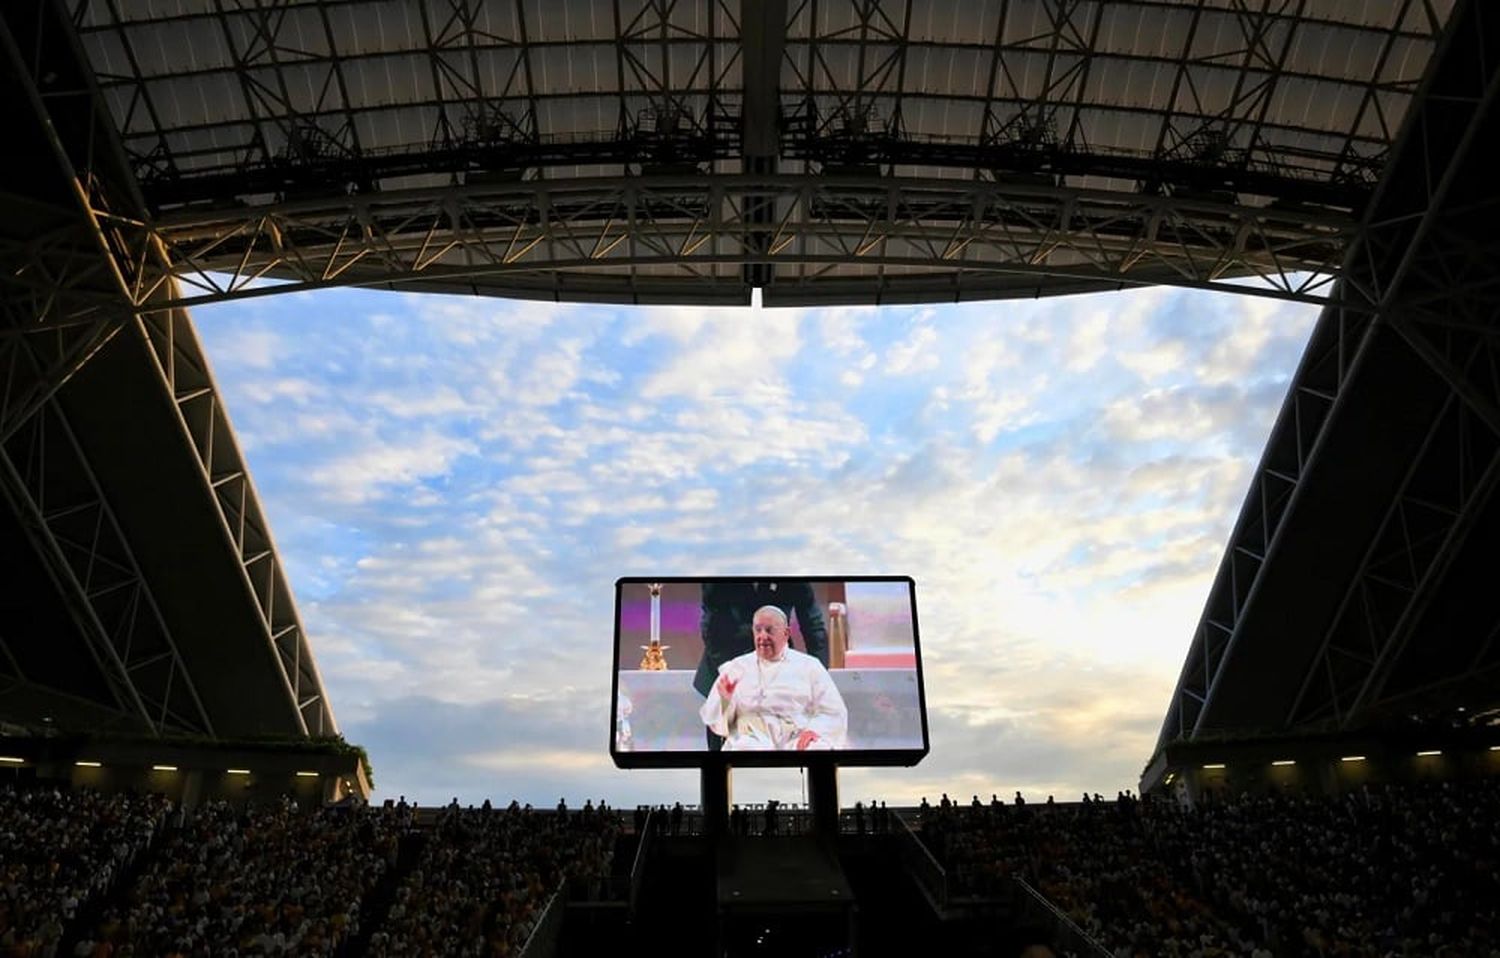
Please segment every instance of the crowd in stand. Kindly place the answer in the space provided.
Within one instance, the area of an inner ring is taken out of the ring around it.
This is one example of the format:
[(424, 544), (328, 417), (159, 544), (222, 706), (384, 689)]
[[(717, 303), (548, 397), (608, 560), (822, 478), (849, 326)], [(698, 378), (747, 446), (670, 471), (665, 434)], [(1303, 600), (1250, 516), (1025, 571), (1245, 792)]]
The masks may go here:
[(0, 956), (23, 958), (53, 958), (69, 923), (93, 900), (107, 893), (119, 875), (150, 844), (166, 822), (172, 805), (161, 797), (130, 794), (103, 794), (89, 790), (67, 791), (50, 788), (17, 790), (0, 786)]
[[(342, 954), (358, 936), (376, 957), (447, 955), (516, 956), (565, 882), (576, 897), (603, 893), (623, 819), (603, 806), (540, 812), (527, 807), (442, 809), (418, 827), (411, 807), (332, 807), (300, 812), (290, 800), (238, 809), (210, 802), (179, 823), (163, 797), (40, 788), (0, 790), (0, 958), (58, 958), (63, 943), (77, 941), (68, 954), (100, 958)], [(1027, 806), (991, 801), (925, 803), (910, 820), (944, 869), (950, 898), (1016, 895), (1022, 878), (1117, 958), (1249, 956), (1500, 956), (1500, 782), (1366, 788), (1334, 799), (1271, 795), (1205, 802), (1192, 809), (1120, 794), (1116, 799)], [(873, 803), (846, 813), (846, 831), (906, 831), (893, 815)], [(680, 805), (651, 819), (662, 834), (686, 832)], [(763, 828), (742, 810), (736, 831), (780, 833), (772, 806)], [(635, 816), (638, 832), (647, 821), (644, 807)]]
[[(377, 930), (366, 932), (367, 954), (379, 956), (475, 955), (506, 956), (520, 952), (550, 898), (566, 882), (576, 896), (598, 896), (610, 871), (622, 818), (604, 806), (542, 813), (513, 803), (507, 810), (443, 808), (429, 828), (417, 828), (414, 806), (336, 806), (300, 811), (292, 800), (241, 807), (212, 801), (175, 821), (171, 802), (160, 797), (36, 787), (0, 790), (0, 958), (57, 958), (72, 929), (71, 956), (100, 958), (347, 954), (363, 920), (384, 917)], [(403, 840), (421, 849), (401, 883), (385, 882), (386, 914), (370, 914), (372, 893), (397, 862)]]
[(565, 880), (581, 891), (592, 888), (609, 874), (621, 817), (605, 808), (595, 809), (591, 803), (571, 814), (561, 802), (555, 813), (538, 812), (514, 803), (504, 811), (487, 807), (460, 809), (455, 804), (443, 810), (425, 845), (419, 862), (398, 889), (382, 928), (370, 937), (368, 954), (376, 958), (447, 955), (499, 957), (517, 954), (535, 929), (549, 900)]
[(362, 901), (386, 869), (394, 865), (398, 836), (410, 819), (394, 811), (330, 807), (303, 813), (290, 799), (240, 810), (219, 801), (201, 806), (183, 828), (165, 833), (148, 867), (132, 885), (119, 906), (106, 909), (91, 938), (80, 942), (76, 953), (120, 956), (331, 955), (357, 931)]
[(1118, 958), (1142, 956), (1337, 956), (1352, 955), (1500, 956), (1500, 785), (1491, 782), (1364, 789), (1335, 799), (1269, 795), (1204, 803), (1193, 809), (1130, 798), (1037, 808), (974, 801), (964, 808), (945, 801), (921, 815), (920, 835), (947, 868), (951, 895), (988, 897), (1002, 895), (1011, 878), (1025, 878)]

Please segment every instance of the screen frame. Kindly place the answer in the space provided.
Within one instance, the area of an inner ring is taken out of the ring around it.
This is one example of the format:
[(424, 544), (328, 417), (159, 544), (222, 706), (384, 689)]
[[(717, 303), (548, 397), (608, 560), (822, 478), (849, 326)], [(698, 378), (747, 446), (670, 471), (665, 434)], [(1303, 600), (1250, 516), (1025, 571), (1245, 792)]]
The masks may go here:
[[(930, 751), (930, 738), (915, 583), (913, 577), (897, 575), (736, 575), (732, 576), (623, 576), (615, 581), (612, 664), (607, 738), (609, 753), (616, 767), (624, 769), (635, 768), (805, 767), (822, 766), (866, 767), (912, 767), (922, 761)], [(622, 596), (624, 586), (679, 583), (745, 583), (768, 580), (804, 583), (834, 582), (853, 583), (878, 582), (901, 582), (908, 586), (922, 741), (920, 748), (900, 749), (853, 749), (834, 752), (788, 752), (772, 751), (712, 752), (707, 750), (681, 751), (622, 752), (616, 749), (615, 724), (619, 698)]]

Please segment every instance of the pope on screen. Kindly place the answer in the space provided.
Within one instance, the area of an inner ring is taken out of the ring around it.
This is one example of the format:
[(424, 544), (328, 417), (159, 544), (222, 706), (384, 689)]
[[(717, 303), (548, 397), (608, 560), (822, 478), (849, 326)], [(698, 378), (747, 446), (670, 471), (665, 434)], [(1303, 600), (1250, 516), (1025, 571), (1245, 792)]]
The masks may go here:
[(848, 720), (846, 705), (826, 669), (816, 658), (788, 647), (789, 627), (786, 615), (779, 607), (767, 605), (756, 611), (751, 622), (755, 649), (721, 665), (718, 678), (700, 710), (701, 718), (714, 733), (725, 738), (724, 750), (821, 750), (845, 748)]

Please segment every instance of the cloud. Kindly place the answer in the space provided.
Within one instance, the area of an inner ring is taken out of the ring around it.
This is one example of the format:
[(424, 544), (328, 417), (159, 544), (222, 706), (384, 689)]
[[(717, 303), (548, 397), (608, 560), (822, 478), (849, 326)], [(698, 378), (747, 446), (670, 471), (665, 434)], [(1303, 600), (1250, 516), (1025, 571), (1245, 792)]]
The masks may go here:
[(919, 322), (914, 324), (906, 337), (888, 349), (883, 370), (890, 375), (904, 375), (929, 371), (937, 368), (940, 361), (935, 349), (938, 338), (938, 331), (929, 322)]
[[(316, 300), (332, 321), (307, 323), (308, 298), (276, 298), (207, 309), (197, 318), (246, 449), (335, 707), (349, 735), (373, 751), (381, 791), (429, 801), (607, 796), (617, 804), (691, 797), (692, 776), (615, 772), (604, 750), (614, 579), (623, 574), (902, 572), (918, 580), (934, 751), (917, 770), (847, 770), (844, 793), (904, 801), (944, 791), (1061, 796), (1131, 787), (1145, 761), (1255, 460), (1311, 325), (1311, 310), (1192, 292), (1155, 290), (1044, 301), (905, 309), (782, 310), (581, 307), (335, 290)], [(796, 775), (745, 779), (795, 798)], [(247, 335), (274, 365), (233, 359)]]
[(363, 502), (380, 495), (383, 490), (394, 487), (408, 487), (421, 480), (446, 475), (460, 455), (475, 453), (477, 447), (470, 441), (429, 431), (404, 442), (375, 441), (314, 468), (308, 473), (308, 480), (328, 498), (344, 502)]
[[(675, 325), (673, 336), (680, 344), (643, 383), (639, 394), (644, 398), (680, 397), (700, 400), (712, 397), (737, 396), (761, 402), (774, 403), (788, 395), (784, 366), (800, 349), (800, 313), (793, 311), (767, 311), (758, 314), (746, 309), (729, 309), (713, 312), (701, 311), (697, 321)], [(647, 317), (656, 316), (656, 310), (646, 310)]]
[(276, 366), (278, 358), (282, 353), (282, 340), (276, 333), (266, 329), (244, 328), (227, 332), (216, 345), (212, 361), (228, 368), (246, 368), (254, 370), (271, 370)]

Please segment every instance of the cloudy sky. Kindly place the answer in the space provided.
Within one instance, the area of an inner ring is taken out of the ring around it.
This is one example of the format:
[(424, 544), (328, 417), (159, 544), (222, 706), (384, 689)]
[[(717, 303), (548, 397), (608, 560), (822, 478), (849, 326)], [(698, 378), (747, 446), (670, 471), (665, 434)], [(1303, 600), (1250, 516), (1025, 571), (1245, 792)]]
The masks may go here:
[[(1026, 792), (1031, 798), (1133, 787), (1147, 758), (1243, 492), (1317, 314), (1312, 308), (1193, 291), (1151, 290), (1035, 301), (915, 308), (784, 310), (590, 307), (341, 290), (277, 296), (198, 310), (194, 315), (262, 497), (343, 732), (371, 751), (379, 798), (401, 794), (426, 802), (603, 797), (618, 805), (697, 798), (693, 773), (614, 770), (607, 754), (614, 579), (621, 575), (888, 573), (917, 580), (933, 751), (918, 768), (842, 771), (843, 799)], [(799, 798), (796, 771), (736, 773), (736, 799)]]

